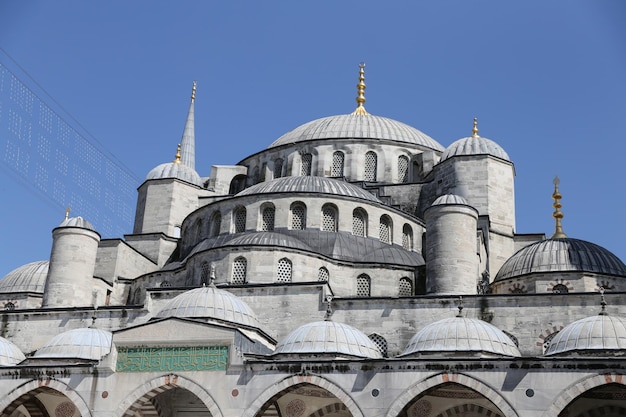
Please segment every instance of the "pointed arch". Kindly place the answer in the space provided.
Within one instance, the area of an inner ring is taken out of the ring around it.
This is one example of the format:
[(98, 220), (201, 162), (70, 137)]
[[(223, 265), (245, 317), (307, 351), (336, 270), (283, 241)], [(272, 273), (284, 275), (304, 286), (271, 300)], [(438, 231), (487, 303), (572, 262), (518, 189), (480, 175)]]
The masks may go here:
[(57, 391), (64, 395), (70, 400), (80, 413), (82, 417), (91, 417), (91, 412), (84, 399), (69, 386), (62, 382), (55, 379), (47, 378), (38, 379), (30, 381), (16, 388), (0, 400), (0, 417), (5, 417), (9, 416), (27, 399), (39, 393), (49, 390)]
[(603, 385), (612, 384), (626, 385), (626, 379), (623, 374), (617, 373), (607, 373), (605, 374), (600, 374), (581, 379), (573, 383), (558, 394), (554, 399), (551, 406), (543, 415), (546, 417), (557, 416), (571, 403), (580, 395), (586, 392)]

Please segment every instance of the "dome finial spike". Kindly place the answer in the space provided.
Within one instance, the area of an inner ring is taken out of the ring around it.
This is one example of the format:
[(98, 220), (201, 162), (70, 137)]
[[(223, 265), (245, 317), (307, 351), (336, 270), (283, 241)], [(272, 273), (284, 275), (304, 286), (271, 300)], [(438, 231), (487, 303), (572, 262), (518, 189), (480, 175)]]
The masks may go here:
[(210, 275), (209, 286), (211, 287), (215, 287), (216, 271), (215, 265), (216, 264), (212, 263), (210, 265)]
[(472, 137), (475, 138), (479, 137), (478, 132), (477, 123), (478, 125), (477, 119), (478, 118), (474, 117), (473, 122)]
[(458, 303), (458, 310), (459, 310), (457, 315), (455, 316), (458, 317), (462, 317), (462, 311), (464, 307), (463, 306), (463, 301), (462, 296), (459, 296)]
[(175, 156), (174, 163), (179, 164), (181, 163), (181, 144), (178, 144), (177, 147), (177, 152)]
[(365, 97), (365, 93), (366, 85), (364, 81), (365, 79), (364, 73), (365, 63), (361, 62), (359, 65), (360, 70), (359, 73), (359, 83), (357, 84), (357, 88), (358, 94), (356, 100), (357, 104), (357, 108), (355, 110), (351, 115), (367, 115), (369, 114), (366, 110), (364, 106), (365, 101), (366, 101)]
[(332, 309), (332, 303), (333, 297), (332, 295), (328, 295), (325, 297), (326, 305), (327, 303), (326, 313), (324, 319), (326, 321), (330, 321), (333, 312)]
[(562, 219), (564, 216), (560, 209), (562, 206), (560, 202), (562, 196), (559, 191), (558, 186), (561, 183), (557, 175), (553, 181), (554, 187), (554, 191), (552, 197), (554, 200), (553, 206), (555, 210), (552, 215), (555, 220), (555, 231), (551, 238), (551, 239), (562, 238), (567, 238), (567, 235), (563, 232), (562, 225)]
[(607, 303), (605, 299), (604, 292), (605, 294), (605, 288), (602, 286), (601, 285), (599, 289), (601, 296), (601, 313), (600, 311), (599, 315), (608, 315), (608, 311), (607, 313), (606, 310)]
[(65, 220), (68, 220), (69, 219), (69, 215), (71, 211), (71, 207), (68, 203), (68, 205), (65, 211)]

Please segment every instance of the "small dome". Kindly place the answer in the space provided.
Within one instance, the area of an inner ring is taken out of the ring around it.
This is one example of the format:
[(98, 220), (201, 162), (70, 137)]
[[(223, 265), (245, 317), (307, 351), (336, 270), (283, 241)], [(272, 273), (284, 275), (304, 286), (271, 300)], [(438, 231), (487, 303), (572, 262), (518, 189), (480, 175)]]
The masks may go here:
[(201, 178), (195, 170), (182, 163), (171, 162), (159, 165), (151, 170), (146, 177), (146, 180), (173, 178), (179, 179), (186, 182), (199, 186), (203, 185)]
[(292, 176), (259, 183), (241, 191), (235, 196), (241, 196), (259, 194), (284, 193), (319, 193), (337, 195), (363, 199), (374, 202), (381, 202), (379, 199), (369, 192), (359, 187), (343, 181), (329, 178), (314, 176)]
[(64, 219), (58, 227), (75, 227), (82, 228), (94, 231), (96, 231), (94, 227), (90, 222), (79, 216), (75, 217), (71, 217)]
[(383, 357), (373, 341), (363, 333), (352, 326), (327, 320), (315, 322), (303, 325), (293, 331), (280, 342), (276, 347), (274, 355), (284, 354), (289, 355), (310, 355), (331, 354), (337, 356), (344, 356), (375, 359)]
[(269, 146), (269, 148), (300, 142), (324, 139), (371, 139), (386, 140), (424, 147), (440, 152), (445, 149), (432, 138), (420, 131), (403, 123), (383, 117), (371, 115), (356, 115), (348, 114), (321, 118), (304, 124), (283, 135)]
[(25, 356), (17, 346), (8, 340), (4, 338), (0, 337), (0, 366), (11, 366), (21, 362), (25, 360)]
[(227, 291), (219, 289), (211, 285), (205, 287), (197, 288), (183, 293), (175, 297), (166, 304), (156, 315), (157, 318), (177, 317), (182, 318), (193, 318), (214, 319), (259, 328), (259, 323), (255, 314), (252, 310), (246, 303)]
[(464, 198), (458, 195), (452, 194), (446, 194), (437, 198), (432, 204), (432, 206), (441, 205), (450, 205), (448, 204), (457, 205), (469, 205), (468, 201)]
[(611, 351), (622, 350), (622, 354), (626, 354), (626, 320), (622, 318), (605, 315), (599, 315), (582, 319), (570, 324), (557, 333), (551, 341), (549, 346), (545, 353), (546, 356), (571, 352), (592, 351), (587, 353), (599, 353), (599, 351)]
[(478, 136), (474, 137), (473, 136), (460, 139), (451, 144), (443, 153), (440, 162), (455, 156), (476, 155), (491, 155), (510, 162), (510, 159), (507, 153), (495, 142), (489, 139)]
[(49, 265), (49, 261), (37, 261), (19, 267), (8, 273), (0, 282), (0, 292), (30, 292), (43, 293), (48, 272)]
[(497, 273), (495, 281), (541, 272), (571, 272), (580, 271), (603, 274), (622, 276), (626, 277), (626, 265), (616, 256), (609, 251), (597, 245), (586, 241), (570, 238), (556, 238), (539, 241), (522, 248), (507, 260)]
[(444, 353), (479, 353), (483, 356), (508, 356), (517, 357), (522, 356), (512, 340), (498, 328), (482, 320), (460, 317), (455, 317), (438, 321), (427, 326), (418, 332), (411, 340), (401, 356)]
[(60, 334), (54, 337), (44, 346), (35, 353), (34, 357), (39, 358), (74, 358), (90, 360), (99, 360), (106, 355), (110, 353), (112, 345), (112, 336), (111, 332), (106, 331), (94, 328), (81, 328), (67, 331)]

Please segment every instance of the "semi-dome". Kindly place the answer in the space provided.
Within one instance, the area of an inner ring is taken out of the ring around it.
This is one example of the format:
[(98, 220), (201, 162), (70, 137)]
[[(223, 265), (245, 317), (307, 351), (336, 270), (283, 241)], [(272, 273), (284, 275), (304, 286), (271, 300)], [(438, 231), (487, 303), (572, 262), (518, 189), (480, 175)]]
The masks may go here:
[(172, 162), (159, 165), (151, 170), (146, 176), (146, 180), (162, 179), (173, 178), (181, 180), (198, 186), (202, 186), (202, 180), (196, 171), (192, 168), (182, 163), (176, 162)]
[(448, 204), (457, 205), (469, 205), (467, 200), (461, 196), (453, 194), (446, 194), (437, 198), (432, 204), (432, 206), (441, 205), (450, 205)]
[(39, 358), (74, 358), (90, 360), (99, 360), (106, 355), (110, 353), (112, 345), (112, 336), (111, 332), (94, 328), (82, 328), (66, 331), (54, 337), (45, 345), (36, 352), (34, 357)]
[(94, 231), (96, 231), (94, 226), (90, 222), (79, 216), (75, 217), (68, 217), (64, 219), (58, 227), (75, 227), (82, 228)]
[(443, 153), (440, 162), (455, 156), (480, 155), (490, 155), (510, 162), (510, 158), (503, 148), (495, 142), (489, 139), (478, 136), (472, 136), (460, 139), (452, 143)]
[(465, 353), (480, 354), (484, 356), (504, 356), (517, 357), (522, 356), (514, 343), (506, 334), (496, 327), (482, 320), (460, 317), (454, 317), (438, 321), (427, 326), (421, 330), (412, 338), (401, 356), (413, 355), (452, 354), (461, 354)]
[(19, 267), (8, 273), (0, 282), (0, 292), (30, 292), (43, 293), (48, 272), (49, 265), (49, 261), (37, 261)]
[(256, 315), (246, 303), (227, 291), (219, 289), (212, 285), (194, 289), (183, 293), (175, 297), (171, 300), (157, 313), (156, 318), (163, 318), (174, 317), (183, 318), (213, 319), (259, 328), (259, 323)]
[(375, 359), (382, 358), (382, 354), (371, 339), (357, 329), (346, 324), (326, 320), (306, 324), (293, 331), (277, 344), (274, 355), (297, 355), (301, 356), (316, 355), (328, 355)]
[(626, 277), (626, 265), (616, 256), (605, 248), (589, 242), (572, 238), (552, 238), (531, 244), (521, 249), (507, 260), (496, 275), (495, 281), (536, 273), (557, 272), (573, 272), (577, 271), (620, 276)]
[(626, 354), (626, 320), (622, 318), (605, 315), (597, 315), (576, 321), (568, 325), (556, 334), (550, 343), (545, 355), (554, 355), (568, 353), (581, 353), (596, 354), (612, 352), (615, 354)]
[(428, 148), (440, 152), (444, 150), (443, 146), (424, 133), (410, 126), (395, 120), (369, 114), (346, 114), (321, 118), (305, 123), (285, 134), (272, 143), (269, 148), (301, 142), (328, 139), (371, 139), (386, 140)]
[(17, 346), (8, 340), (4, 338), (0, 337), (0, 366), (11, 366), (21, 362), (25, 360), (25, 356)]
[(280, 178), (265, 182), (262, 182), (245, 189), (235, 196), (242, 196), (258, 194), (285, 193), (316, 193), (338, 195), (362, 199), (374, 202), (381, 202), (378, 198), (371, 193), (357, 186), (341, 180), (315, 176), (294, 176)]

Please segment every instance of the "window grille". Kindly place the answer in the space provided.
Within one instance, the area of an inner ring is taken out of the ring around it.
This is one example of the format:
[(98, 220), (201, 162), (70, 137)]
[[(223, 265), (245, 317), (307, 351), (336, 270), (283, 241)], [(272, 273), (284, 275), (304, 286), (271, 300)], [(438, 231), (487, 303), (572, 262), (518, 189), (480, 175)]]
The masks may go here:
[(322, 209), (322, 230), (325, 231), (333, 231), (333, 232), (337, 230), (337, 218), (336, 209), (329, 205), (325, 205)]
[(221, 213), (217, 212), (215, 213), (214, 213), (211, 219), (210, 236), (210, 237), (214, 237), (219, 235), (221, 227)]
[(291, 282), (292, 278), (292, 264), (290, 260), (286, 258), (283, 258), (278, 261), (277, 272), (277, 282), (283, 282), (281, 283)]
[(408, 250), (412, 250), (413, 248), (413, 234), (411, 226), (407, 224), (406, 223), (403, 227), (402, 241), (402, 245), (404, 249)]
[(398, 157), (398, 182), (403, 183), (407, 183), (408, 181), (408, 171), (409, 161), (408, 157), (407, 157), (403, 155)]
[(413, 285), (411, 280), (407, 277), (402, 277), (399, 281), (399, 295), (400, 297), (407, 296), (412, 296), (413, 294)]
[(384, 215), (380, 217), (379, 236), (379, 240), (382, 242), (387, 243), (391, 243), (391, 220), (388, 216)]
[(292, 205), (291, 212), (291, 229), (296, 230), (304, 230), (306, 227), (306, 209), (304, 205), (300, 204)]
[(241, 208), (236, 209), (234, 216), (234, 232), (236, 233), (240, 233), (245, 231), (246, 223), (246, 209), (243, 207), (239, 207)]
[(262, 221), (261, 230), (264, 231), (273, 231), (274, 229), (275, 215), (275, 208), (273, 207), (266, 207), (263, 209), (262, 216)]
[(323, 267), (320, 267), (318, 271), (318, 281), (323, 282), (328, 282), (329, 278), (329, 272), (327, 268)]
[(373, 182), (377, 180), (377, 154), (371, 151), (366, 153), (365, 158), (365, 171), (364, 180), (367, 181)]
[(339, 151), (337, 151), (333, 153), (333, 157), (331, 171), (331, 176), (334, 177), (343, 177), (344, 173), (344, 153)]
[(552, 293), (557, 294), (567, 294), (569, 291), (567, 287), (563, 284), (555, 284), (552, 289)]
[(357, 286), (356, 293), (357, 297), (369, 297), (370, 295), (370, 278), (367, 274), (362, 274), (357, 277)]
[(353, 235), (365, 237), (366, 235), (366, 219), (367, 217), (364, 211), (360, 209), (355, 209), (353, 212), (353, 220), (352, 231)]
[(387, 357), (388, 353), (388, 346), (387, 342), (385, 338), (379, 335), (374, 333), (374, 334), (369, 335), (368, 338), (373, 341), (376, 346), (383, 356), (383, 357)]
[(247, 264), (247, 260), (243, 257), (238, 257), (233, 261), (232, 282), (234, 284), (246, 284)]
[(301, 155), (301, 175), (304, 176), (311, 176), (312, 166), (312, 156), (310, 153), (306, 153)]
[(280, 178), (282, 175), (283, 161), (284, 160), (279, 158), (274, 161), (274, 178)]

